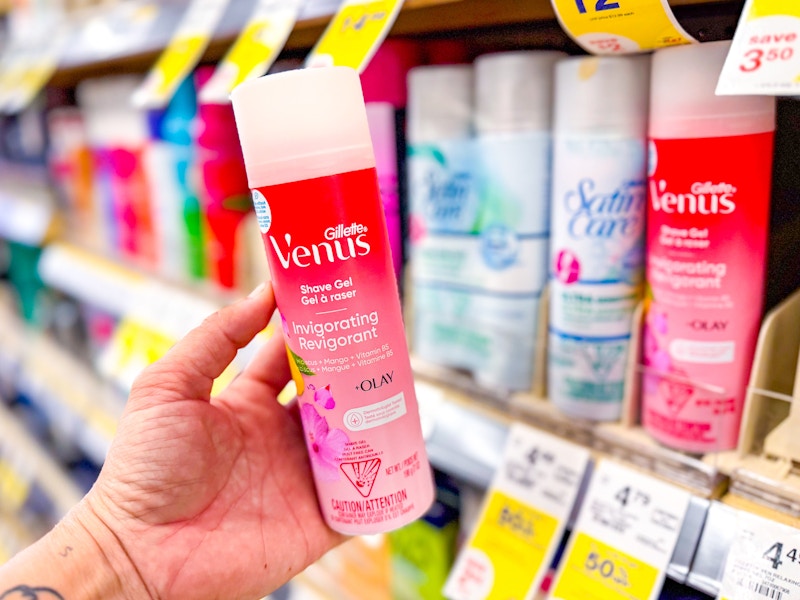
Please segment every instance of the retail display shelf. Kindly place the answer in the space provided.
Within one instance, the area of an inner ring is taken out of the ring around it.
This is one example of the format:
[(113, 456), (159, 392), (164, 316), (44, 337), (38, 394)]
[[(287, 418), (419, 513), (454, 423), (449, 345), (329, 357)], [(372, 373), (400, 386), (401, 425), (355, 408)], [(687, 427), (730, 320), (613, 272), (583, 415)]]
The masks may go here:
[(54, 230), (57, 217), (52, 192), (43, 177), (38, 176), (39, 171), (37, 167), (18, 165), (12, 168), (0, 163), (0, 238), (32, 246), (40, 246)]
[[(54, 86), (69, 86), (85, 77), (117, 72), (146, 70), (154, 61), (160, 51), (166, 46), (188, 3), (184, 0), (176, 0), (155, 3), (149, 0), (133, 0), (107, 8), (101, 7), (85, 13), (75, 25), (67, 52), (62, 58), (52, 81)], [(434, 35), (449, 31), (495, 28), (529, 23), (546, 22), (556, 23), (550, 0), (533, 0), (526, 2), (508, 0), (406, 0), (390, 34), (396, 36)], [(319, 38), (340, 3), (335, 0), (309, 0), (303, 4), (299, 19), (285, 45), (285, 50), (291, 53), (310, 49)], [(255, 5), (255, 0), (230, 2), (202, 59), (210, 61), (220, 59), (243, 27)], [(730, 4), (730, 0), (670, 0), (669, 4), (675, 7)]]
[[(516, 418), (547, 431), (554, 432), (541, 422), (531, 421), (529, 417), (510, 416), (509, 411), (491, 408), (491, 402), (472, 399), (460, 392), (431, 381), (418, 373), (417, 390), (429, 457), (435, 467), (485, 489), (490, 485), (494, 472), (499, 468), (510, 424)], [(707, 593), (715, 594), (720, 584), (728, 548), (736, 531), (723, 517), (730, 515), (732, 509), (715, 500), (698, 495), (694, 490), (667, 573), (671, 579)], [(639, 467), (674, 483), (680, 483), (661, 470), (651, 471), (649, 462), (644, 464), (633, 455), (625, 456), (621, 452), (613, 453), (604, 452), (600, 444), (590, 445), (595, 457), (608, 456)], [(714, 518), (708, 519), (713, 512)]]
[(416, 373), (444, 389), (452, 390), (466, 399), (475, 398), (481, 406), (493, 408), (495, 413), (505, 420), (516, 419), (589, 448), (599, 454), (616, 458), (690, 490), (695, 495), (708, 499), (719, 498), (726, 488), (727, 479), (714, 462), (714, 456), (699, 457), (672, 450), (657, 443), (639, 426), (615, 422), (598, 424), (588, 420), (572, 418), (562, 413), (543, 396), (531, 393), (514, 394), (477, 388), (471, 377), (415, 359), (413, 365)]
[(81, 499), (82, 493), (60, 466), (42, 448), (39, 444), (1, 401), (0, 403), (0, 432), (2, 432), (0, 447), (13, 448), (16, 453), (25, 457), (25, 463), (28, 467), (26, 475), (36, 482), (53, 504), (57, 513), (63, 515)]
[(97, 464), (102, 464), (116, 429), (116, 424), (124, 405), (124, 400), (118, 391), (99, 377), (88, 367), (46, 335), (23, 324), (5, 302), (0, 307), (0, 329), (4, 332), (0, 342), (0, 381), (33, 399), (54, 427), (69, 439)]
[(155, 277), (122, 265), (96, 253), (66, 243), (53, 243), (44, 248), (39, 264), (39, 273), (43, 281), (50, 286), (117, 317), (128, 317), (174, 339), (179, 339), (222, 305), (226, 299), (221, 295), (206, 289), (190, 289), (165, 282)]

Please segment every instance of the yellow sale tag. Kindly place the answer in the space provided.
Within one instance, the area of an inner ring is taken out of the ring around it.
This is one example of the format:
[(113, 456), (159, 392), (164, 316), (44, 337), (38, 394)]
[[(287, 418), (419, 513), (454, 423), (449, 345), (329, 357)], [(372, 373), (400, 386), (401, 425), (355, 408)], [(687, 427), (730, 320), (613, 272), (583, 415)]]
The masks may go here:
[(206, 102), (227, 103), (232, 89), (246, 80), (260, 76), (267, 72), (283, 48), (293, 28), (299, 14), (300, 4), (299, 0), (261, 0), (236, 41), (222, 60), (209, 80), (200, 91), (200, 100)]
[[(484, 598), (493, 599), (522, 598), (526, 596), (537, 574), (542, 567), (559, 524), (557, 519), (495, 490), (490, 498), (482, 519), (478, 525), (466, 560), (476, 561), (471, 567), (468, 563), (463, 576), (470, 577), (474, 570), (483, 568), (481, 557), (491, 557), (493, 587)], [(526, 564), (526, 569), (519, 569), (520, 564)]]
[(45, 22), (40, 27), (34, 26), (24, 37), (11, 41), (0, 65), (0, 106), (4, 112), (11, 113), (19, 112), (28, 106), (47, 83), (57, 68), (58, 63), (69, 36), (69, 32), (64, 24), (49, 24)]
[(658, 569), (583, 533), (579, 533), (569, 554), (564, 560), (565, 566), (553, 593), (553, 598), (563, 599), (600, 600), (614, 600), (621, 599), (640, 600), (650, 598), (655, 590), (656, 585), (661, 585)]
[(595, 54), (616, 54), (642, 52), (667, 46), (691, 43), (696, 41), (683, 29), (675, 18), (666, 0), (551, 0), (554, 10), (563, 29), (582, 47), (588, 52)]
[(800, 95), (800, 4), (795, 0), (748, 0), (744, 8), (716, 89), (716, 94), (725, 95), (757, 94), (770, 95)]
[(392, 26), (403, 4), (403, 0), (377, 0), (373, 1), (355, 0), (345, 0), (312, 50), (306, 60), (306, 66), (348, 66), (361, 72), (365, 68)]
[(140, 108), (162, 108), (168, 104), (177, 89), (186, 77), (199, 62), (205, 50), (229, 0), (193, 0), (186, 11), (170, 42), (133, 96), (133, 103)]
[(2, 461), (0, 464), (0, 504), (12, 512), (16, 512), (20, 508), (27, 498), (30, 486), (28, 481), (22, 478), (7, 461)]
[(510, 429), (502, 462), (493, 479), (477, 525), (466, 544), (462, 548), (448, 577), (443, 593), (449, 600), (531, 600), (536, 597), (560, 541), (590, 458), (587, 450), (515, 422)]

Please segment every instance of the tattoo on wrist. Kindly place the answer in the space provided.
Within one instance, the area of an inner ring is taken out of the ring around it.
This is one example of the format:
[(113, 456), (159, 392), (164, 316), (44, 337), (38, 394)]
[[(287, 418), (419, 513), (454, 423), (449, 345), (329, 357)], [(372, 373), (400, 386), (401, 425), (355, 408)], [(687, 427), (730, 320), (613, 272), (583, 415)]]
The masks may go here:
[(0, 600), (64, 600), (64, 597), (56, 591), (47, 587), (30, 587), (26, 585), (21, 585), (3, 592), (0, 596)]

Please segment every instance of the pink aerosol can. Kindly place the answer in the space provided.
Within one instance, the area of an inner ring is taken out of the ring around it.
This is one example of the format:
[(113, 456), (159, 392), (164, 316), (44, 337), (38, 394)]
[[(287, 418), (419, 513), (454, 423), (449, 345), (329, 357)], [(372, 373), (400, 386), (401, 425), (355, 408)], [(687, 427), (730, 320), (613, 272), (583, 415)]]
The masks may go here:
[(297, 384), (302, 421), (322, 514), (331, 528), (347, 534), (369, 534), (395, 529), (425, 514), (434, 499), (433, 479), (424, 444), (409, 357), (362, 92), (357, 72), (343, 66), (281, 72), (242, 84), (233, 91), (232, 100), (254, 204), (267, 254), (289, 356)]

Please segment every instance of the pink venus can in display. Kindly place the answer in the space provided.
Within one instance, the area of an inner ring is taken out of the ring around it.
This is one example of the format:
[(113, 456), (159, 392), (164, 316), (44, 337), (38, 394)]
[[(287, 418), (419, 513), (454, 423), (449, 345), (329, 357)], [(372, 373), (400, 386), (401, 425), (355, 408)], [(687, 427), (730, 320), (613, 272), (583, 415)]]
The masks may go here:
[(357, 72), (342, 66), (282, 72), (245, 83), (233, 90), (232, 99), (250, 187), (267, 255), (290, 362), (295, 378), (303, 427), (322, 514), (331, 528), (350, 535), (371, 534), (396, 529), (424, 515), (434, 500), (433, 478), (424, 445), (396, 283), (361, 88)]
[(737, 443), (744, 400), (763, 310), (775, 111), (775, 99), (767, 96), (716, 96), (713, 91), (731, 42), (714, 42), (656, 51), (653, 58), (649, 145), (647, 237), (647, 315), (644, 329), (642, 422), (646, 430), (661, 443), (686, 452), (703, 453), (735, 449)]

